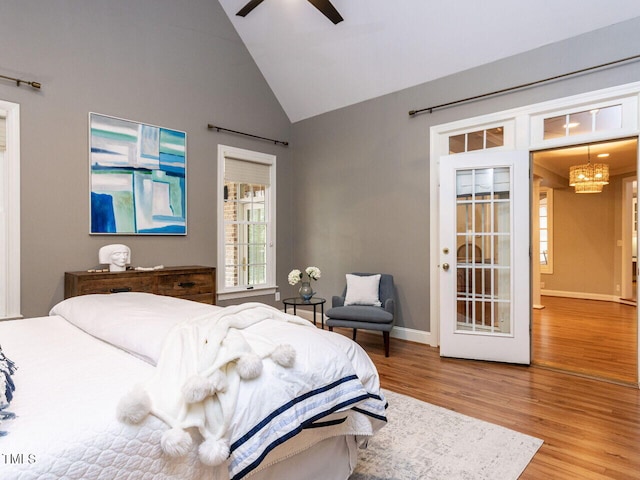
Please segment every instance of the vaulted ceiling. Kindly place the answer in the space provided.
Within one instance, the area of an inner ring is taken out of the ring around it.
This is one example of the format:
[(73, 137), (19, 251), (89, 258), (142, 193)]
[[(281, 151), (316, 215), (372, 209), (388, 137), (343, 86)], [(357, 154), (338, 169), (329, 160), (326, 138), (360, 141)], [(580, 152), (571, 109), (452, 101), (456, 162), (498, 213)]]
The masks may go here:
[(294, 122), (419, 84), (559, 41), (632, 18), (640, 16), (640, 2), (627, 0), (540, 0), (527, 2), (510, 0), (463, 0), (449, 1), (427, 0), (331, 0), (345, 20), (335, 25), (306, 0), (265, 0), (245, 17), (235, 15), (249, 0), (219, 0), (290, 120)]

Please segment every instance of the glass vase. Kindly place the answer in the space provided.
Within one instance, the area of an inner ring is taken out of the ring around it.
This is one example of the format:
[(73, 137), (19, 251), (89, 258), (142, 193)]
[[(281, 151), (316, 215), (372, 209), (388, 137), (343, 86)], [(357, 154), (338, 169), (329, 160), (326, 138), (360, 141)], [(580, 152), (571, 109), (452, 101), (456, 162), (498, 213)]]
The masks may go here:
[(312, 289), (310, 282), (302, 282), (302, 284), (299, 290), (299, 294), (302, 299), (306, 302), (310, 301), (310, 300), (315, 293)]

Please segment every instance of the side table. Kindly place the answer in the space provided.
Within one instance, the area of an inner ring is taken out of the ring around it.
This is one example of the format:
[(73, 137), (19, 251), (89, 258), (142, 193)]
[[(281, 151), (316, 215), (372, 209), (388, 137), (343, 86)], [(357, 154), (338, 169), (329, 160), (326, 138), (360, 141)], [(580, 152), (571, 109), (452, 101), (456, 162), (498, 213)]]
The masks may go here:
[(300, 297), (294, 297), (290, 298), (287, 298), (283, 300), (285, 314), (287, 311), (287, 306), (293, 306), (293, 314), (296, 315), (297, 310), (297, 306), (302, 306), (309, 305), (313, 306), (313, 321), (314, 325), (317, 325), (316, 318), (316, 309), (318, 305), (320, 306), (321, 320), (321, 325), (324, 330), (324, 304), (326, 303), (326, 299), (317, 297), (313, 297), (309, 300), (305, 300)]

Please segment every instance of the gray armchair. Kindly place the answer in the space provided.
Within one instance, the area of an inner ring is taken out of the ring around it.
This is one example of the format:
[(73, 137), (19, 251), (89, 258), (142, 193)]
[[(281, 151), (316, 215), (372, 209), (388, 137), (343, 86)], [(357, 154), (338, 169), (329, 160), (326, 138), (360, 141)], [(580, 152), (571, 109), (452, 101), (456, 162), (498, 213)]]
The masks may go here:
[[(366, 305), (344, 305), (347, 289), (344, 289), (342, 296), (332, 296), (332, 308), (326, 312), (328, 328), (332, 331), (334, 327), (344, 327), (353, 329), (353, 338), (355, 342), (357, 329), (382, 331), (384, 340), (385, 356), (389, 357), (390, 332), (395, 324), (395, 307), (396, 297), (393, 276), (389, 274), (381, 274), (379, 286), (379, 299), (382, 306)], [(358, 276), (366, 276), (377, 275), (371, 273), (352, 273)]]

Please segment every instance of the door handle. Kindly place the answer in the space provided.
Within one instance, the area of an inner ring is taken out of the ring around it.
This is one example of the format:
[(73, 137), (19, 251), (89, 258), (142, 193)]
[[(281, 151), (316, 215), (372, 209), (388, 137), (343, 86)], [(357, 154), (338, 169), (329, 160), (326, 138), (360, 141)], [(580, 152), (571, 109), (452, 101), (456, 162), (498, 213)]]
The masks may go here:
[(450, 266), (448, 263), (443, 263), (442, 266), (443, 270), (448, 271)]

